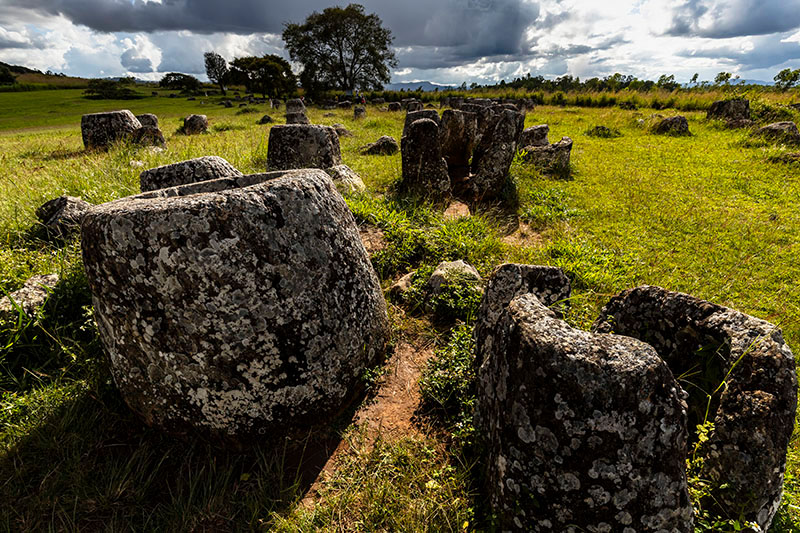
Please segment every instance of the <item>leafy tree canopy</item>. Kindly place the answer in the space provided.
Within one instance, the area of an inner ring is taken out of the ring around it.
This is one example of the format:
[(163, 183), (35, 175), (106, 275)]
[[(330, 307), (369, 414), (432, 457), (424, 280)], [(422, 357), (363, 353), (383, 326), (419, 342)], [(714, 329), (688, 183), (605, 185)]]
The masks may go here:
[(261, 93), (263, 97), (275, 98), (288, 96), (294, 93), (297, 87), (297, 80), (288, 61), (276, 55), (266, 55), (262, 57), (251, 56), (233, 59), (228, 77), (231, 83), (244, 84), (249, 91)]
[(800, 79), (800, 69), (793, 70), (788, 68), (782, 70), (773, 78), (776, 87), (782, 90), (786, 90), (797, 84)]
[(223, 95), (226, 94), (225, 85), (229, 72), (229, 68), (226, 60), (220, 55), (214, 52), (206, 52), (204, 55), (206, 73), (210, 81), (218, 85)]
[(311, 92), (330, 89), (349, 90), (380, 90), (391, 78), (390, 68), (398, 65), (391, 46), (393, 39), (390, 30), (383, 27), (380, 18), (374, 14), (366, 14), (362, 5), (350, 4), (346, 8), (336, 7), (327, 8), (322, 13), (314, 12), (301, 24), (290, 23), (285, 26), (283, 38), (292, 60), (303, 65), (301, 80), (305, 89)]
[(15, 77), (7, 67), (0, 65), (0, 84), (11, 84), (15, 83)]
[(185, 92), (191, 92), (199, 90), (201, 85), (199, 80), (193, 76), (180, 73), (171, 72), (163, 76), (159, 82), (159, 86), (166, 88), (184, 91)]

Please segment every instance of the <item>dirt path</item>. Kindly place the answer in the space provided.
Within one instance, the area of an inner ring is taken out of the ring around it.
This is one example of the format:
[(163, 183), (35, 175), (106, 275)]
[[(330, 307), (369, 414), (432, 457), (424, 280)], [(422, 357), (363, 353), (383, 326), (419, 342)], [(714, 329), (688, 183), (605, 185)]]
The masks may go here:
[[(422, 430), (414, 423), (414, 414), (420, 404), (420, 396), (418, 382), (422, 369), (427, 361), (433, 354), (433, 344), (421, 345), (413, 345), (407, 342), (402, 342), (397, 345), (394, 353), (385, 366), (386, 371), (380, 381), (377, 394), (358, 409), (353, 419), (355, 425), (365, 427), (367, 446), (371, 446), (378, 436), (387, 439), (396, 439), (408, 436), (422, 435)], [(308, 508), (313, 507), (320, 488), (325, 481), (331, 478), (342, 456), (352, 451), (347, 439), (343, 439), (326, 463), (302, 500), (302, 505)]]

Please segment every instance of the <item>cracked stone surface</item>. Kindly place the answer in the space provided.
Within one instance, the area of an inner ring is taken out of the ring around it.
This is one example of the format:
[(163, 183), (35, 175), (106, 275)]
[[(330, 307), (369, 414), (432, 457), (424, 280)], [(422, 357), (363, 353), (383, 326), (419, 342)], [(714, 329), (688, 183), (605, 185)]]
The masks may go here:
[(142, 126), (148, 126), (158, 128), (159, 124), (158, 117), (154, 114), (148, 113), (136, 115), (137, 121), (138, 119)]
[(310, 124), (310, 121), (305, 112), (287, 112), (285, 116), (286, 120), (286, 124)]
[(401, 191), (439, 200), (449, 197), (451, 192), (450, 181), (446, 163), (442, 156), (439, 127), (435, 121), (426, 118), (422, 118), (411, 123), (406, 130), (405, 134), (401, 139), (402, 165), (402, 179), (399, 186)]
[(81, 222), (85, 214), (93, 205), (80, 198), (64, 195), (48, 201), (37, 209), (35, 213), (37, 217), (47, 230), (49, 235), (58, 238), (64, 238), (75, 232), (79, 231)]
[(731, 121), (750, 120), (750, 102), (746, 99), (733, 99), (729, 100), (716, 101), (712, 104), (707, 112), (707, 119), (721, 119)]
[(507, 180), (511, 164), (517, 151), (518, 141), (523, 131), (525, 117), (521, 113), (506, 109), (502, 109), (491, 117), (474, 151), (472, 161), (472, 176), (470, 186), (475, 196), (479, 198), (492, 198), (501, 192)]
[(166, 147), (166, 141), (162, 132), (158, 127), (150, 126), (144, 126), (134, 131), (131, 135), (131, 141), (136, 144), (146, 146), (153, 146)]
[(399, 151), (400, 148), (396, 140), (390, 136), (381, 136), (373, 143), (368, 144), (361, 148), (360, 152), (365, 155), (392, 155)]
[(341, 164), (324, 170), (330, 176), (338, 190), (343, 193), (353, 193), (366, 190), (366, 188), (360, 176), (348, 166)]
[(423, 118), (433, 120), (441, 129), (441, 120), (438, 113), (435, 109), (420, 109), (422, 110), (408, 112), (405, 117), (403, 130), (401, 138), (406, 135), (410, 124)]
[(209, 125), (208, 120), (206, 115), (191, 114), (184, 119), (183, 132), (184, 134), (189, 135), (201, 134), (207, 132)]
[(533, 165), (536, 169), (545, 174), (549, 174), (559, 176), (568, 176), (570, 172), (570, 159), (573, 142), (571, 138), (567, 137), (563, 137), (559, 142), (541, 146), (529, 145), (522, 148), (525, 153), (523, 157), (524, 161)]
[(82, 115), (81, 124), (82, 139), (86, 149), (107, 149), (113, 142), (127, 138), (135, 131), (143, 126), (130, 110), (117, 111), (88, 114)]
[(524, 129), (520, 141), (520, 146), (524, 147), (531, 146), (546, 146), (550, 144), (548, 139), (549, 127), (547, 124), (541, 124)]
[(350, 401), (364, 369), (382, 354), (389, 332), (386, 307), (378, 280), (360, 238), (355, 220), (329, 177), (322, 170), (308, 169), (219, 179), (158, 190), (94, 207), (82, 223), (82, 251), (100, 335), (110, 359), (114, 379), (128, 405), (147, 423), (177, 433), (193, 430), (237, 438), (253, 437), (268, 431), (289, 431), (328, 421)]
[(306, 108), (302, 100), (298, 99), (291, 99), (286, 101), (286, 113), (301, 113), (306, 114)]
[(684, 294), (652, 286), (642, 286), (621, 292), (605, 306), (593, 327), (595, 331), (616, 333), (640, 339), (654, 347), (676, 376), (689, 375), (683, 384), (689, 393), (689, 413), (694, 423), (701, 423), (708, 405), (707, 391), (712, 393), (724, 379), (726, 384), (710, 403), (709, 419), (715, 423), (708, 446), (703, 448), (704, 464), (703, 477), (726, 487), (715, 491), (714, 496), (728, 514), (738, 516), (741, 511), (748, 521), (756, 521), (766, 532), (780, 504), (787, 449), (794, 422), (797, 402), (797, 383), (794, 358), (778, 327), (749, 315)]
[(687, 119), (683, 116), (673, 116), (662, 119), (654, 128), (653, 132), (657, 134), (684, 135), (690, 135), (689, 125)]
[(342, 164), (339, 138), (335, 130), (331, 126), (294, 124), (296, 125), (276, 125), (271, 128), (268, 143), (267, 170), (281, 170), (307, 168), (329, 168)]
[(783, 121), (770, 124), (760, 128), (752, 135), (762, 137), (773, 140), (793, 142), (794, 143), (800, 143), (800, 132), (794, 122), (788, 121)]
[(205, 156), (162, 166), (143, 171), (140, 175), (140, 188), (142, 192), (211, 180), (227, 176), (239, 176), (243, 174), (223, 158), (216, 156)]
[(442, 113), (441, 124), (441, 134), (442, 154), (447, 163), (450, 174), (458, 174), (458, 169), (464, 169), (459, 173), (469, 175), (469, 163), (477, 138), (477, 117), (474, 113), (458, 110), (447, 109)]
[[(685, 473), (687, 438), (684, 394), (667, 366), (651, 346), (630, 337), (592, 333), (571, 328), (532, 294), (522, 294), (501, 305), (515, 290), (507, 288), (499, 300), (483, 306), (477, 322), (477, 355), (479, 359), (476, 424), (484, 436), (487, 492), (501, 531), (634, 533), (644, 531), (692, 533), (692, 514)], [(487, 301), (497, 294), (497, 286), (483, 297)]]

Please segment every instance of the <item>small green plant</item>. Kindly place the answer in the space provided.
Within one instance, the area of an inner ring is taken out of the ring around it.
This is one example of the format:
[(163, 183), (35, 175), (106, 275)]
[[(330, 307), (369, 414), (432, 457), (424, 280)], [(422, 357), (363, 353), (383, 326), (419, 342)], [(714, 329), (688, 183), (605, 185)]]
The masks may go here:
[(246, 107), (239, 109), (236, 113), (236, 115), (242, 115), (259, 113), (260, 111), (258, 108), (254, 107)]
[(722, 487), (702, 476), (703, 464), (703, 448), (707, 446), (714, 429), (714, 424), (710, 420), (696, 426), (696, 440), (687, 461), (687, 480), (690, 498), (694, 509), (694, 522), (695, 532), (732, 533), (751, 530), (759, 530), (757, 524), (745, 520), (740, 517), (735, 518), (720, 516), (714, 495), (715, 491)]
[(420, 381), (423, 404), (433, 415), (440, 419), (452, 433), (454, 437), (463, 443), (469, 442), (474, 435), (473, 414), (476, 399), (475, 384), (476, 377), (474, 365), (473, 340), (473, 327), (463, 324), (452, 329), (450, 339), (443, 347), (439, 348), (425, 366)]
[(621, 137), (622, 133), (618, 130), (613, 128), (609, 128), (605, 126), (599, 125), (589, 129), (585, 133), (587, 136), (601, 138), (612, 138)]
[(419, 268), (414, 274), (410, 288), (403, 296), (404, 303), (412, 310), (421, 310), (433, 314), (436, 320), (442, 322), (452, 322), (458, 320), (470, 322), (476, 315), (483, 293), (480, 282), (471, 277), (462, 276), (455, 272), (448, 272), (445, 280), (436, 292), (436, 294), (432, 294), (428, 286), (428, 281), (436, 268), (432, 265), (426, 265)]
[(224, 123), (220, 123), (212, 126), (212, 130), (216, 132), (222, 132), (231, 131), (242, 130), (246, 129), (246, 126), (240, 124)]

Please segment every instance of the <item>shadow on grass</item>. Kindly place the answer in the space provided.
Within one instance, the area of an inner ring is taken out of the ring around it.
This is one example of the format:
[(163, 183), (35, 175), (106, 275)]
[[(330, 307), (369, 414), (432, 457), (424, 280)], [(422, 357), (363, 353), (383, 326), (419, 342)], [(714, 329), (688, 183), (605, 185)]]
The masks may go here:
[(268, 528), (274, 515), (287, 513), (312, 483), (341, 439), (332, 432), (319, 436), (293, 439), (280, 435), (272, 435), (247, 448), (224, 447), (198, 437), (178, 439), (144, 426), (128, 409), (114, 388), (106, 385), (98, 395), (83, 387), (72, 385), (74, 391), (36, 425), (22, 430), (25, 435), (0, 454), (0, 501), (14, 504), (0, 506), (0, 527), (15, 531), (70, 530), (89, 531), (234, 531)]

